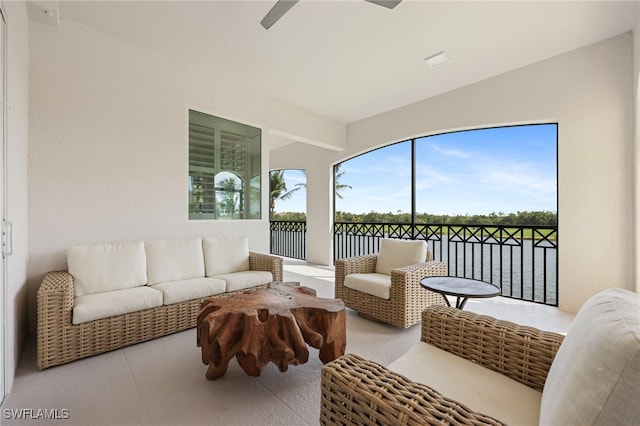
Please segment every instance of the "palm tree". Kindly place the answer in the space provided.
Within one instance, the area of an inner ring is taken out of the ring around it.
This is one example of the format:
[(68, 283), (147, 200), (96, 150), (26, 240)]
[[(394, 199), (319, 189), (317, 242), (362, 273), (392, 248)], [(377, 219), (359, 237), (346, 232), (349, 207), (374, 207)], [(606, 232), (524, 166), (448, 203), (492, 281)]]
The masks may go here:
[[(340, 193), (346, 189), (352, 189), (351, 185), (346, 184), (342, 184), (339, 182), (341, 177), (344, 175), (345, 171), (340, 171), (341, 164), (337, 164), (334, 168), (334, 172), (335, 188), (337, 198), (343, 198)], [(295, 187), (306, 188), (306, 182), (305, 183), (299, 183)], [(301, 170), (305, 177), (305, 182), (306, 180), (306, 174), (307, 174), (306, 170)]]
[[(284, 177), (285, 170), (276, 170), (270, 172), (270, 217), (273, 217), (275, 210), (275, 202), (280, 199), (283, 200), (289, 199), (295, 192), (302, 188), (306, 188), (306, 182), (298, 183), (295, 186), (292, 190), (288, 190)], [(352, 189), (351, 185), (339, 183), (340, 179), (344, 174), (344, 171), (340, 171), (341, 164), (334, 166), (335, 191), (338, 198), (343, 198), (340, 193), (347, 189)], [(301, 170), (304, 175), (306, 176), (306, 170)]]
[(336, 165), (335, 164), (334, 171), (335, 193), (336, 196), (341, 199), (343, 198), (341, 194), (340, 193), (346, 189), (352, 189), (351, 185), (346, 184), (342, 184), (339, 182), (342, 176), (344, 175), (345, 171), (340, 171), (341, 163)]
[(277, 200), (288, 200), (293, 194), (293, 193), (301, 188), (301, 184), (296, 185), (292, 190), (288, 190), (284, 177), (285, 170), (275, 170), (270, 172), (270, 194), (269, 203), (270, 217), (272, 218), (275, 211), (275, 204)]
[(222, 198), (217, 203), (219, 209), (227, 215), (233, 217), (235, 216), (238, 205), (239, 198), (238, 193), (240, 190), (238, 182), (233, 178), (229, 177), (219, 182), (216, 188), (216, 192), (222, 192)]

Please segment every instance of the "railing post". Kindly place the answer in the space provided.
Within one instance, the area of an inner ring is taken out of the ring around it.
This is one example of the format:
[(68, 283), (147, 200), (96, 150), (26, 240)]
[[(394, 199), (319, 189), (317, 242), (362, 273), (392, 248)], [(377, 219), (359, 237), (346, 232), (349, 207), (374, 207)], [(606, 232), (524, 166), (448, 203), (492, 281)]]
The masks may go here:
[(411, 143), (411, 178), (412, 176), (411, 193), (411, 239), (415, 241), (416, 235), (416, 213), (417, 215), (416, 196), (417, 189), (416, 182), (416, 140), (412, 138)]

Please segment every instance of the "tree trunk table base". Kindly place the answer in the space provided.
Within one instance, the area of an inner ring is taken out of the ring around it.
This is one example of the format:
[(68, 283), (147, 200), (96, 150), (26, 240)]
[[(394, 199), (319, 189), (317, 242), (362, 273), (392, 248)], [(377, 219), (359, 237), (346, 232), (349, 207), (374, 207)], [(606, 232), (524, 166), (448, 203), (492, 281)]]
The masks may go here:
[(290, 282), (272, 282), (268, 288), (242, 293), (226, 298), (209, 298), (203, 302), (197, 320), (197, 345), (201, 347), (203, 364), (208, 365), (206, 376), (207, 380), (214, 380), (226, 374), (229, 361), (235, 356), (239, 364), (249, 376), (259, 376), (263, 368), (270, 362), (276, 364), (281, 372), (287, 371), (289, 365), (305, 364), (310, 356), (307, 344), (319, 350), (319, 358), (324, 364), (344, 354), (346, 343), (346, 314), (343, 300), (317, 298), (315, 290)]

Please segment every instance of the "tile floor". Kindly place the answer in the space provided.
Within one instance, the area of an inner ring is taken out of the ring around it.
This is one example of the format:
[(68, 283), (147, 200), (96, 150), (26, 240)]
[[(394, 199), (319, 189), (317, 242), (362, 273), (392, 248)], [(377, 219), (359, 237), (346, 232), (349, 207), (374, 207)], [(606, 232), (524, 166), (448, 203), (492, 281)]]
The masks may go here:
[[(24, 353), (12, 389), (3, 402), (0, 412), (0, 424), (5, 425), (311, 425), (318, 424), (320, 393), (320, 362), (313, 348), (308, 363), (291, 367), (283, 374), (271, 363), (258, 378), (248, 377), (234, 361), (230, 363), (227, 375), (215, 381), (207, 381), (204, 376), (206, 369), (200, 358), (200, 349), (195, 346), (195, 328), (187, 331), (42, 371), (35, 369), (35, 344), (32, 339)], [(419, 340), (419, 326), (404, 330), (366, 320), (349, 309), (347, 319), (347, 350), (386, 365), (396, 359)], [(465, 309), (553, 331), (565, 332), (574, 316), (550, 307), (502, 298), (469, 301)], [(285, 266), (285, 281), (298, 281), (315, 289), (320, 297), (333, 297), (333, 270), (288, 259)], [(59, 418), (44, 420), (45, 415)]]

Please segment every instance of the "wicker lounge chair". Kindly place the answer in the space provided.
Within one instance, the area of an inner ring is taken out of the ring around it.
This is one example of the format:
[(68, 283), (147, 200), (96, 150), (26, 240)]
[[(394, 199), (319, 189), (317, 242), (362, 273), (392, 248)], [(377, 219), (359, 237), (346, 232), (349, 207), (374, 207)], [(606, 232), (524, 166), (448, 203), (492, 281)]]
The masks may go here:
[[(447, 267), (445, 263), (432, 261), (432, 255), (427, 249), (426, 242), (382, 239), (379, 254), (341, 259), (336, 260), (335, 273), (335, 297), (343, 300), (346, 306), (371, 319), (403, 328), (407, 328), (421, 321), (421, 313), (427, 306), (445, 303), (443, 297), (420, 286), (419, 281), (426, 276), (447, 275)], [(386, 274), (389, 286), (387, 298), (375, 290), (370, 291), (362, 286), (349, 286), (348, 280), (356, 276), (359, 281), (366, 281), (369, 276), (375, 280), (384, 280)]]
[(449, 307), (433, 306), (423, 312), (421, 342), (387, 367), (350, 353), (322, 367), (320, 423), (324, 425), (417, 425), (542, 424), (621, 425), (640, 424), (640, 296), (630, 291), (613, 288), (594, 295), (581, 309), (566, 336)]

